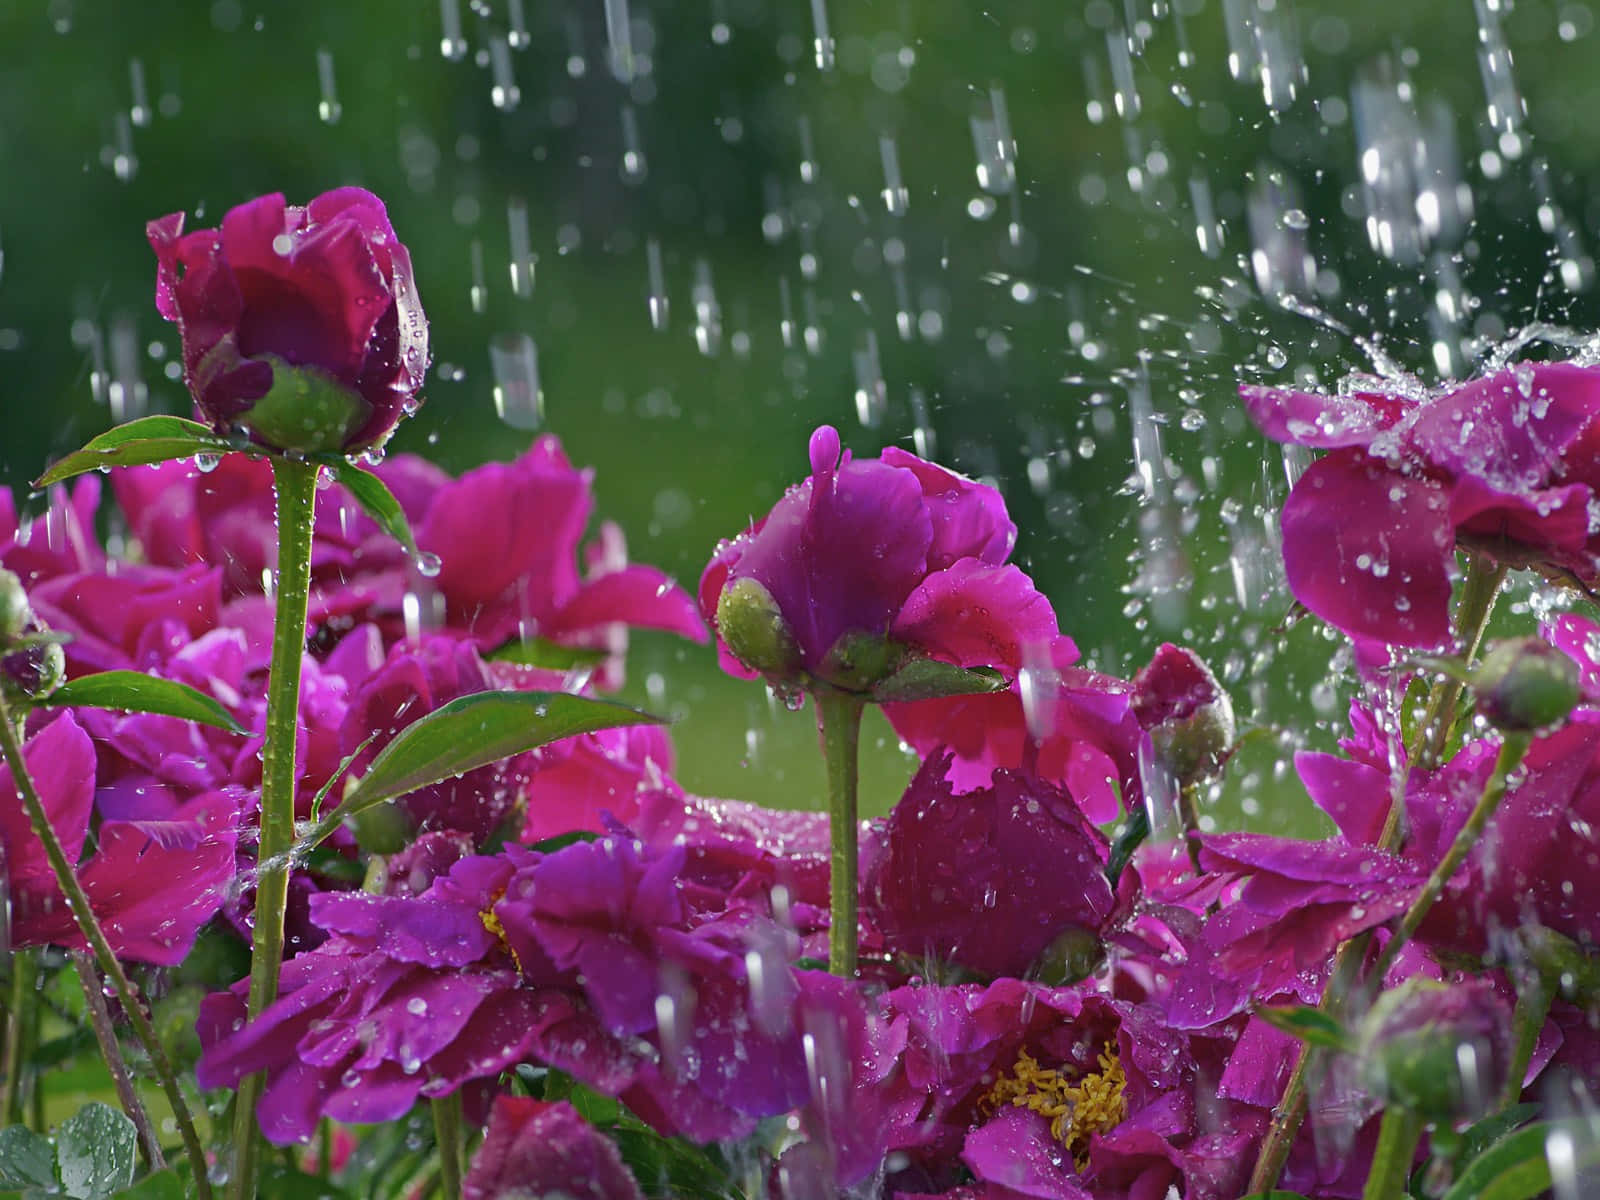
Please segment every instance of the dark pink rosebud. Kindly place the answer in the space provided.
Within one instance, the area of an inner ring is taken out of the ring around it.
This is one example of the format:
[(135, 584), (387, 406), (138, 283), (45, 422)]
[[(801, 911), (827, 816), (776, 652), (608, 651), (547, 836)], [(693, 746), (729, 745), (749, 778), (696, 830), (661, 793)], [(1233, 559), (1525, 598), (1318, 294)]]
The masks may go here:
[(1192, 781), (1213, 772), (1234, 741), (1235, 727), (1231, 701), (1205, 663), (1191, 650), (1165, 642), (1159, 647), (1151, 662), (1134, 677), (1131, 709), (1140, 726), (1149, 734), (1156, 758), (1180, 783)]
[(989, 786), (958, 794), (948, 779), (952, 759), (947, 752), (928, 759), (886, 821), (881, 850), (867, 876), (863, 907), (891, 950), (915, 957), (930, 955), (987, 975), (1019, 975), (1039, 966), (1055, 977), (1079, 977), (1100, 958), (1102, 936), (1124, 908), (1105, 875), (1109, 844), (1065, 792), (1024, 771), (995, 771)]
[(346, 187), (325, 193), (303, 207), (286, 205), (280, 193), (261, 197), (228, 211), (219, 228), (183, 233), (184, 213), (175, 213), (147, 224), (147, 235), (159, 261), (155, 303), (162, 315), (180, 326), (187, 384), (202, 417), (220, 433), (244, 432), (259, 445), (294, 452), (355, 452), (382, 446), (402, 417), (415, 409), (428, 358), (428, 328), (413, 281), (409, 253), (396, 237), (380, 199), (360, 188)]
[(508, 1200), (520, 1196), (563, 1196), (578, 1200), (642, 1200), (643, 1195), (637, 1181), (623, 1162), (617, 1147), (586, 1121), (567, 1102), (547, 1102), (522, 1097), (502, 1096), (495, 1099), (485, 1139), (462, 1183), (462, 1200)]

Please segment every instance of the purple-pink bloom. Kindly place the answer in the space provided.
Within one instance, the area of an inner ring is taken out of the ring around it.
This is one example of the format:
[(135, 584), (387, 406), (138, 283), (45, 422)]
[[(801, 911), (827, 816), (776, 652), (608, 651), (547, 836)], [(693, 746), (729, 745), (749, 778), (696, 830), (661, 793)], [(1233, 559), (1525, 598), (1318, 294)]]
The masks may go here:
[(956, 1183), (962, 1167), (992, 1195), (996, 1187), (1043, 1200), (1161, 1196), (1173, 1185), (1192, 1198), (1236, 1195), (1249, 1162), (1249, 1146), (1264, 1125), (1259, 1116), (1237, 1106), (1203, 1119), (1197, 1104), (1203, 1084), (1184, 1035), (1170, 1029), (1154, 1008), (1108, 997), (1086, 988), (1049, 988), (1004, 977), (987, 986), (906, 986), (884, 994), (872, 1061), (861, 1065), (862, 1103), (887, 1114), (886, 1146), (901, 1166), (889, 1182), (889, 1193), (933, 1193)]
[[(243, 428), (259, 443), (281, 449), (354, 451), (382, 445), (403, 416), (417, 406), (428, 357), (428, 327), (415, 289), (409, 253), (396, 237), (381, 199), (359, 188), (345, 187), (322, 194), (304, 207), (286, 205), (281, 193), (263, 196), (227, 211), (219, 228), (183, 233), (184, 214), (176, 213), (148, 223), (147, 234), (159, 261), (155, 303), (162, 316), (180, 326), (186, 383), (202, 416), (221, 434)], [(342, 399), (326, 414), (333, 424), (305, 444), (306, 431), (275, 406), (283, 393), (306, 385), (336, 388)]]
[(616, 1145), (591, 1126), (567, 1103), (542, 1101), (524, 1097), (500, 1096), (494, 1100), (485, 1137), (462, 1183), (462, 1200), (513, 1200), (517, 1197), (559, 1195), (576, 1200), (644, 1200), (638, 1182), (623, 1162)]
[[(597, 660), (591, 669), (597, 687), (620, 687), (627, 626), (659, 629), (702, 641), (707, 637), (692, 599), (658, 568), (628, 562), (622, 531), (611, 522), (601, 522), (593, 540), (583, 543), (594, 507), (592, 470), (573, 468), (555, 437), (543, 436), (514, 462), (485, 464), (454, 480), (415, 455), (394, 455), (375, 468), (404, 510), (422, 549), (441, 560), (437, 577), (421, 576), (402, 549), (338, 486), (318, 492), (309, 616), (316, 629), (312, 645), (322, 654), (362, 622), (378, 625), (385, 649), (420, 631), (466, 638), (486, 652), (514, 638), (542, 642)], [(230, 455), (209, 474), (182, 463), (127, 469), (113, 476), (118, 496), (149, 560), (175, 568), (202, 561), (220, 565), (234, 607), (261, 596), (264, 574), (275, 564), (275, 531), (267, 468)]]
[[(97, 827), (94, 850), (80, 862), (88, 839), (94, 799), (95, 753), (91, 740), (70, 714), (65, 712), (28, 739), (23, 756), (49, 820), (69, 859), (76, 863), (79, 881), (115, 953), (130, 959), (170, 966), (183, 960), (201, 927), (216, 913), (233, 883), (236, 825), (243, 795), (239, 789), (206, 792), (158, 820), (104, 820)], [(11, 937), (16, 944), (57, 944), (80, 949), (86, 945), (29, 821), (8, 765), (0, 765), (0, 835), (11, 900)]]
[(1137, 876), (1124, 873), (1126, 895), (1119, 901), (1104, 873), (1109, 844), (1066, 793), (1025, 772), (996, 771), (988, 787), (960, 792), (948, 780), (949, 754), (933, 756), (924, 764), (884, 824), (882, 848), (864, 882), (865, 917), (880, 931), (888, 949), (908, 956), (950, 960), (984, 975), (1024, 975), (1048, 953), (1055, 961), (1047, 969), (1074, 979), (1086, 974), (1101, 957), (1105, 926), (1130, 903)]
[(947, 752), (952, 755), (949, 782), (963, 790), (985, 786), (996, 769), (1023, 769), (1066, 791), (1090, 820), (1102, 824), (1138, 807), (1141, 790), (1138, 756), (1144, 734), (1131, 709), (1131, 686), (1127, 681), (1076, 666), (1080, 656), (1071, 638), (1054, 632), (1040, 644), (1023, 647), (1023, 658), (1011, 664), (1017, 677), (1006, 691), (884, 705), (885, 712), (897, 733), (923, 756)]
[[(810, 438), (811, 477), (791, 488), (770, 512), (739, 536), (720, 545), (698, 588), (701, 613), (714, 624), (726, 590), (748, 582), (765, 592), (786, 631), (782, 635), (793, 657), (783, 671), (789, 683), (811, 679), (859, 690), (861, 683), (847, 665), (846, 638), (888, 639), (911, 651), (966, 667), (1020, 662), (1022, 645), (1046, 641), (1056, 634), (1054, 611), (1024, 573), (1005, 562), (1017, 535), (998, 492), (891, 446), (877, 459), (857, 459), (843, 451), (836, 429), (822, 425)], [(718, 629), (723, 668), (744, 678), (754, 674), (728, 647), (725, 630)]]
[(418, 863), (426, 890), (420, 895), (324, 894), (311, 898), (312, 919), (331, 935), (322, 945), (285, 963), (280, 999), (246, 1025), (244, 984), (208, 998), (201, 1011), (201, 1086), (226, 1088), (257, 1069), (268, 1072), (260, 1113), (265, 1135), (280, 1143), (308, 1138), (321, 1117), (369, 1122), (396, 1118), (420, 1098), (443, 1095), (525, 1060), (544, 1063), (622, 1101), (661, 1131), (705, 1141), (746, 1135), (760, 1119), (806, 1104), (811, 1080), (803, 1044), (852, 1044), (851, 1009), (840, 1006), (843, 982), (820, 972), (793, 971), (782, 931), (746, 912), (706, 919), (685, 904), (677, 874), (685, 860), (682, 846), (658, 855), (617, 837), (545, 854), (510, 845), (497, 857), (463, 857), (441, 876), (432, 873), (455, 852), (447, 846), (438, 863)]
[(1336, 398), (1262, 386), (1242, 388), (1245, 405), (1262, 430), (1275, 440), (1331, 451), (1296, 482), (1281, 516), (1285, 566), (1290, 589), (1307, 608), (1348, 633), (1401, 645), (1440, 646), (1450, 641), (1449, 604), (1455, 548), (1463, 545), (1508, 566), (1536, 566), (1592, 584), (1600, 577), (1600, 538), (1590, 528), (1589, 508), (1600, 480), (1594, 449), (1600, 405), (1600, 370), (1569, 363), (1523, 363), (1423, 400), (1373, 390)]

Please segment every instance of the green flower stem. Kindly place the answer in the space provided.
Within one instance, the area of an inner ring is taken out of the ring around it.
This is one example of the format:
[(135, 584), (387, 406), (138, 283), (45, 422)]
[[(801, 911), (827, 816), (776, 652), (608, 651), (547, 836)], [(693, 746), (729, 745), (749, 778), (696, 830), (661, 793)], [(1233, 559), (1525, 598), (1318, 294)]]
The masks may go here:
[(857, 964), (857, 874), (858, 752), (860, 724), (865, 703), (861, 697), (849, 693), (819, 690), (814, 696), (818, 713), (819, 733), (826, 766), (831, 840), (829, 968), (832, 973), (849, 979), (855, 975)]
[[(290, 851), (294, 841), (296, 729), (308, 599), (315, 495), (318, 465), (277, 455), (272, 460), (277, 498), (278, 562), (274, 628), (269, 677), (260, 812), (260, 827), (248, 1013), (253, 1020), (276, 998), (283, 948), (283, 925), (290, 871)], [(235, 1157), (229, 1191), (232, 1200), (250, 1200), (256, 1190), (257, 1108), (265, 1080), (259, 1072), (240, 1082), (233, 1134)]]
[(460, 1092), (450, 1094), (430, 1101), (433, 1117), (440, 1164), (440, 1193), (443, 1200), (460, 1200), (462, 1175), (461, 1164), (462, 1118)]
[(1183, 783), (1179, 791), (1178, 810), (1189, 857), (1194, 871), (1197, 877), (1204, 874), (1201, 862), (1200, 828), (1197, 803), (1198, 783)]
[(103, 981), (90, 955), (82, 951), (73, 951), (70, 956), (81, 986), (90, 1023), (123, 1110), (135, 1126), (145, 1159), (152, 1170), (161, 1170), (165, 1165), (162, 1148), (145, 1108), (139, 1097), (117, 1039), (105, 997)]
[[(1300, 1050), (1263, 1144), (1248, 1189), (1251, 1193), (1268, 1191), (1275, 1187), (1306, 1114), (1310, 1070), (1319, 1053), (1307, 1043)], [(1482, 643), (1506, 569), (1482, 556), (1470, 557), (1455, 616), (1455, 627), (1468, 663), (1475, 658)], [(1437, 762), (1445, 749), (1463, 691), (1461, 683), (1446, 679), (1435, 683), (1408, 755), (1408, 763), (1428, 766)], [(1371, 932), (1357, 936), (1340, 947), (1320, 1007), (1337, 1016), (1343, 1009), (1351, 989), (1358, 981), (1371, 944)], [(1405, 776), (1401, 774), (1394, 779), (1389, 810), (1378, 843), (1380, 849), (1394, 853), (1405, 840)]]
[(1403, 1200), (1407, 1193), (1407, 1185), (1424, 1125), (1422, 1117), (1397, 1106), (1391, 1106), (1385, 1111), (1381, 1122), (1378, 1141), (1361, 1200)]
[[(145, 1049), (171, 1107), (193, 1170), (198, 1200), (211, 1200), (205, 1156), (173, 1067), (142, 1003), (106, 938), (61, 843), (49, 821), (44, 805), (33, 783), (5, 698), (0, 694), (0, 746), (33, 829), (44, 850), (68, 906), (99, 967), (110, 980), (139, 1041)], [(27, 995), (36, 1013), (37, 998)], [(20, 1063), (12, 1063), (14, 1073), (20, 1074)]]
[(1557, 992), (1557, 986), (1542, 971), (1532, 970), (1527, 977), (1518, 981), (1518, 994), (1513, 1017), (1514, 1046), (1499, 1106), (1502, 1111), (1516, 1104), (1521, 1096), (1528, 1067), (1540, 1033), (1547, 1018), (1551, 1004)]
[(22, 1076), (28, 1055), (26, 1034), (30, 1024), (30, 1015), (39, 1000), (34, 996), (37, 974), (36, 953), (30, 949), (19, 949), (11, 955), (11, 987), (4, 1050), (5, 1075), (3, 1093), (0, 1097), (0, 1116), (7, 1126), (23, 1122), (23, 1097)]
[(1531, 735), (1524, 733), (1506, 733), (1491, 773), (1480, 798), (1446, 853), (1430, 874), (1416, 898), (1405, 912), (1369, 977), (1369, 983), (1377, 985), (1444, 891), (1450, 880), (1477, 842), (1506, 793), (1508, 777), (1521, 763), (1531, 743)]
[[(1474, 556), (1469, 563), (1458, 606), (1456, 625), (1458, 636), (1464, 643), (1463, 657), (1468, 664), (1476, 659), (1506, 571), (1504, 567)], [(1413, 748), (1412, 760), (1422, 767), (1433, 767), (1442, 761), (1464, 686), (1460, 680), (1447, 678), (1439, 680), (1431, 691), (1425, 714), (1416, 731), (1418, 745)]]

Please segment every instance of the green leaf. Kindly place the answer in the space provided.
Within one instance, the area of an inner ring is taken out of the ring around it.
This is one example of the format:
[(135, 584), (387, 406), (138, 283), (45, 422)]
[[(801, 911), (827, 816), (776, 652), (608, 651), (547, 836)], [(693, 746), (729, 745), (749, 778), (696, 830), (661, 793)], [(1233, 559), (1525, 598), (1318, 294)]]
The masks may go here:
[(534, 851), (547, 854), (556, 852), (579, 842), (593, 842), (601, 836), (593, 831), (581, 830), (574, 830), (541, 840), (528, 848)]
[(1122, 872), (1139, 846), (1148, 836), (1150, 831), (1149, 817), (1145, 806), (1141, 805), (1130, 813), (1128, 819), (1118, 833), (1111, 847), (1105, 872), (1114, 889)]
[(185, 1200), (189, 1194), (188, 1184), (189, 1174), (187, 1168), (172, 1167), (147, 1176), (126, 1189), (115, 1193), (118, 1200)]
[(332, 461), (331, 465), (338, 482), (347, 489), (365, 512), (370, 516), (414, 559), (422, 559), (423, 553), (417, 545), (403, 509), (385, 484), (377, 476), (343, 458)]
[(1322, 1010), (1309, 1006), (1288, 1006), (1284, 1007), (1257, 1007), (1254, 1014), (1271, 1025), (1312, 1045), (1333, 1050), (1347, 1050), (1350, 1044), (1348, 1036), (1337, 1020)]
[(305, 1174), (275, 1162), (263, 1165), (259, 1174), (258, 1194), (263, 1197), (270, 1197), (274, 1200), (349, 1200), (349, 1193), (325, 1179)]
[(57, 1188), (54, 1149), (46, 1138), (21, 1125), (16, 1125), (0, 1130), (0, 1187), (15, 1189), (37, 1187), (52, 1190)]
[(104, 467), (149, 464), (205, 454), (221, 455), (236, 448), (232, 443), (219, 437), (203, 424), (187, 419), (169, 416), (150, 416), (120, 425), (98, 436), (54, 464), (33, 483), (38, 489)]
[(908, 661), (887, 678), (872, 686), (871, 697), (877, 703), (916, 701), (950, 696), (989, 693), (1004, 690), (1008, 685), (999, 672), (989, 668), (966, 669), (931, 658), (917, 657)]
[(132, 1183), (137, 1149), (137, 1131), (132, 1121), (118, 1109), (99, 1102), (91, 1102), (61, 1123), (57, 1136), (57, 1156), (63, 1192), (76, 1200), (102, 1200)]
[(538, 637), (530, 637), (505, 643), (487, 656), (492, 660), (554, 670), (567, 670), (577, 667), (596, 666), (606, 659), (607, 651), (595, 648), (567, 646)]
[(1600, 1139), (1590, 1122), (1580, 1119), (1536, 1123), (1510, 1134), (1492, 1145), (1465, 1168), (1442, 1200), (1529, 1200), (1552, 1188), (1552, 1175), (1547, 1150), (1553, 1139), (1564, 1139), (1573, 1152), (1572, 1167), (1579, 1172), (1600, 1164)]
[(340, 804), (322, 820), (309, 839), (314, 845), (349, 817), (375, 805), (510, 756), (575, 735), (614, 727), (645, 723), (664, 723), (664, 719), (617, 703), (557, 692), (491, 691), (460, 697), (406, 727), (378, 754), (364, 776), (348, 790)]
[(52, 706), (86, 706), (171, 716), (198, 722), (241, 735), (249, 734), (215, 699), (181, 683), (129, 670), (111, 670), (81, 677), (64, 683), (47, 698), (35, 703)]

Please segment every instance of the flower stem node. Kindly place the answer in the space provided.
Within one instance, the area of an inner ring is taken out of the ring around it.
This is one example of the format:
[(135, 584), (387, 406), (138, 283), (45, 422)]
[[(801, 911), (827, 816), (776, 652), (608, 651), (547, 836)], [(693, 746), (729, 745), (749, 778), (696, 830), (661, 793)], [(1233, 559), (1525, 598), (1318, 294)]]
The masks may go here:
[(344, 447), (350, 435), (365, 422), (372, 408), (363, 398), (331, 374), (314, 366), (295, 366), (273, 355), (262, 355), (273, 367), (272, 386), (240, 420), (255, 441), (289, 452), (306, 453), (338, 452)]
[(1375, 1094), (1427, 1120), (1445, 1122), (1476, 1118), (1490, 1110), (1502, 1089), (1510, 1058), (1510, 1013), (1506, 1002), (1485, 979), (1451, 985), (1415, 976), (1377, 999), (1360, 1027), (1359, 1046), (1368, 1088)]
[(728, 648), (744, 665), (776, 683), (791, 682), (801, 670), (802, 654), (791, 629), (770, 592), (757, 580), (747, 577), (732, 581), (723, 589), (716, 608), (717, 628)]
[(851, 633), (839, 638), (828, 651), (818, 674), (831, 685), (846, 692), (870, 693), (875, 686), (895, 674), (905, 655), (905, 647), (887, 638), (869, 633)]
[(1499, 642), (1488, 652), (1472, 678), (1479, 711), (1492, 725), (1505, 732), (1531, 732), (1555, 725), (1567, 717), (1580, 700), (1578, 669), (1568, 656), (1538, 638), (1526, 637)]

